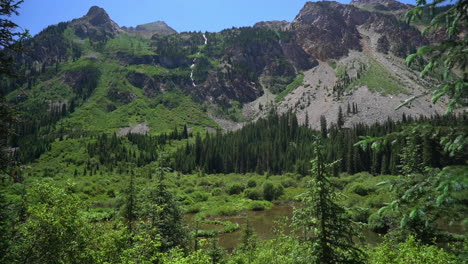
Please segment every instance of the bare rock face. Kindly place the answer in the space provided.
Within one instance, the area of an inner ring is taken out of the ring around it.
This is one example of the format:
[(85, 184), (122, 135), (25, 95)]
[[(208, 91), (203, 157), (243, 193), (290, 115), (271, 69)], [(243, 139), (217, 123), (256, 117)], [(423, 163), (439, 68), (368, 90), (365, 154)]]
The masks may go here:
[(83, 69), (71, 71), (65, 71), (62, 76), (63, 82), (72, 88), (72, 90), (82, 98), (86, 98), (90, 97), (92, 93), (97, 86), (101, 74), (97, 68), (93, 67), (89, 67)]
[(210, 72), (206, 82), (205, 83), (187, 88), (189, 93), (193, 95), (196, 98), (210, 102), (225, 105), (229, 105), (231, 100), (235, 100), (243, 103), (252, 101), (263, 94), (263, 90), (261, 86), (254, 82), (250, 81), (239, 73), (231, 73), (230, 75), (220, 72)]
[(139, 25), (135, 27), (122, 27), (123, 30), (129, 33), (134, 34), (141, 35), (145, 37), (150, 38), (154, 35), (164, 35), (177, 34), (177, 31), (172, 28), (169, 26), (163, 21), (156, 21), (150, 23)]
[(284, 20), (282, 21), (264, 21), (256, 23), (253, 27), (256, 28), (264, 28), (278, 30), (283, 30), (287, 28), (287, 25), (288, 27), (290, 23)]
[[(412, 5), (406, 4), (393, 0), (352, 0), (349, 5), (353, 5), (359, 7), (377, 11), (400, 11), (405, 12), (409, 10), (409, 9), (413, 7)], [(398, 14), (400, 13), (396, 13), (394, 14)]]
[(349, 49), (361, 50), (359, 38), (359, 34), (354, 26), (347, 23), (345, 15), (347, 7), (336, 2), (307, 2), (291, 24), (290, 30), (294, 32), (296, 42), (300, 44), (304, 50), (313, 56), (321, 60), (326, 60), (330, 58), (336, 58), (347, 55)]
[[(370, 12), (356, 7), (352, 5), (345, 5), (335, 2), (308, 2), (296, 17), (289, 27), (289, 30), (293, 32), (295, 36), (295, 40), (307, 53), (321, 60), (334, 59), (339, 58), (348, 54), (350, 50), (354, 50), (361, 51), (361, 36), (359, 32), (359, 28), (364, 28), (386, 38), (388, 40), (392, 40), (386, 48), (385, 39), (382, 39), (383, 48), (397, 56), (403, 57), (414, 51), (416, 47), (427, 44), (427, 40), (414, 28), (398, 20), (395, 16), (387, 15), (376, 12)], [(374, 0), (363, 0), (371, 3)]]
[(167, 78), (159, 76), (152, 76), (152, 77), (140, 72), (129, 72), (126, 77), (129, 82), (134, 86), (143, 90), (144, 95), (150, 97), (154, 97), (161, 93), (174, 89), (174, 85), (177, 85), (181, 87), (186, 87), (190, 85), (190, 80), (183, 78), (167, 77)]
[(81, 18), (73, 20), (71, 24), (73, 28), (76, 35), (81, 38), (89, 38), (94, 41), (103, 41), (114, 37), (123, 32), (120, 28), (109, 16), (105, 10), (96, 6), (92, 6), (86, 15)]
[[(273, 32), (268, 28), (258, 28), (247, 29), (246, 32), (240, 33), (233, 30), (232, 34), (241, 34), (243, 40), (225, 49), (221, 58), (221, 62), (216, 71), (210, 72), (205, 81), (194, 86), (188, 88), (191, 94), (203, 101), (207, 101), (226, 105), (232, 100), (244, 103), (252, 102), (264, 93), (263, 87), (271, 90), (272, 86), (284, 87), (289, 84), (300, 71), (306, 70), (315, 66), (319, 63), (290, 38), (283, 36), (282, 38), (272, 37), (257, 38), (252, 36), (259, 34), (263, 34), (267, 35)], [(261, 82), (259, 76), (267, 77), (268, 81)]]
[(158, 94), (160, 90), (155, 80), (152, 78), (143, 73), (134, 72), (130, 72), (127, 76), (128, 81), (134, 86), (139, 88), (143, 90), (144, 94), (149, 97), (153, 97)]

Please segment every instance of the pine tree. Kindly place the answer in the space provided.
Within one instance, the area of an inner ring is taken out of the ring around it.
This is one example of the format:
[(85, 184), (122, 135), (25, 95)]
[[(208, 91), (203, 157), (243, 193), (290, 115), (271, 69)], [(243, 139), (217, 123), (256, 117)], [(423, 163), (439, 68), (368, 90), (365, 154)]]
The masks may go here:
[(133, 222), (137, 219), (136, 208), (135, 194), (134, 179), (134, 173), (132, 169), (130, 176), (130, 180), (128, 188), (125, 190), (126, 198), (126, 202), (124, 210), (124, 217), (127, 222), (127, 227), (131, 235), (133, 231)]
[(321, 115), (320, 118), (320, 125), (322, 138), (327, 138), (328, 133), (327, 128), (327, 121), (324, 115)]
[(141, 199), (142, 203), (140, 214), (141, 218), (147, 219), (146, 227), (150, 233), (155, 232), (151, 235), (155, 238), (159, 236), (161, 244), (160, 250), (166, 251), (177, 246), (183, 248), (187, 245), (187, 234), (183, 225), (182, 213), (175, 199), (165, 183), (164, 180), (167, 169), (164, 165), (164, 158), (160, 158), (160, 166), (157, 172), (157, 182), (148, 188)]
[(340, 130), (344, 124), (344, 118), (341, 106), (339, 106), (337, 118), (337, 126)]
[(328, 179), (332, 167), (337, 163), (325, 164), (318, 140), (314, 144), (314, 159), (311, 161), (312, 165), (311, 173), (312, 179), (308, 184), (308, 188), (307, 192), (301, 195), (299, 199), (302, 203), (301, 207), (294, 210), (293, 222), (298, 231), (304, 234), (303, 239), (307, 246), (309, 257), (308, 263), (325, 264), (350, 263), (364, 263), (364, 253), (356, 247), (353, 238), (357, 234), (351, 220), (347, 215), (345, 209), (336, 203), (340, 195), (335, 191), (334, 187)]

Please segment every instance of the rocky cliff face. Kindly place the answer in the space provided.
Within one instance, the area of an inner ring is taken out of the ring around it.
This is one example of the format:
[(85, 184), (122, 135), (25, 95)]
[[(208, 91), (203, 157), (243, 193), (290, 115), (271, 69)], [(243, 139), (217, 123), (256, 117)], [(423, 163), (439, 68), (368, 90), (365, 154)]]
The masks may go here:
[(403, 15), (403, 13), (407, 11), (414, 6), (407, 4), (402, 3), (394, 0), (352, 0), (349, 5), (352, 5), (369, 10), (384, 12), (388, 12), (398, 16)]
[(177, 31), (172, 28), (169, 26), (163, 21), (157, 21), (155, 22), (148, 23), (146, 24), (138, 25), (135, 27), (122, 27), (122, 29), (128, 33), (133, 34), (140, 35), (149, 38), (156, 34), (158, 35), (162, 35), (177, 34)]
[(114, 37), (123, 32), (120, 28), (109, 16), (105, 10), (96, 6), (92, 6), (86, 15), (81, 18), (72, 21), (71, 25), (76, 35), (81, 38), (89, 38), (94, 41), (103, 41)]
[(310, 54), (322, 60), (344, 56), (348, 54), (350, 50), (362, 50), (362, 45), (359, 43), (362, 37), (359, 32), (359, 28), (364, 28), (382, 36), (382, 42), (389, 39), (393, 40), (383, 47), (397, 56), (403, 57), (414, 51), (417, 46), (427, 44), (427, 40), (415, 29), (400, 21), (394, 16), (363, 10), (351, 5), (345, 5), (334, 2), (308, 2), (296, 17), (290, 26), (289, 30), (294, 32), (296, 41)]

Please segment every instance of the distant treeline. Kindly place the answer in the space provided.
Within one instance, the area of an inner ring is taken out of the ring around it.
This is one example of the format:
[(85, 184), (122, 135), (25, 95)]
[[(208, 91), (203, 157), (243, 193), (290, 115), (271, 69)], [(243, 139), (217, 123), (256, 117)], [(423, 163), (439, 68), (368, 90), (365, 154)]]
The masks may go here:
[(404, 127), (410, 124), (427, 122), (438, 126), (459, 126), (467, 123), (467, 116), (438, 116), (430, 118), (421, 117), (417, 120), (404, 116), (402, 121), (396, 122), (389, 119), (383, 123), (371, 125), (357, 124), (350, 128), (340, 128), (334, 125), (330, 128), (322, 127), (321, 131), (315, 131), (299, 124), (294, 113), (279, 115), (273, 113), (264, 119), (248, 125), (238, 131), (227, 133), (206, 134), (204, 138), (196, 134), (195, 144), (187, 144), (175, 153), (173, 166), (175, 170), (187, 173), (197, 171), (203, 171), (209, 173), (245, 173), (250, 172), (279, 174), (289, 172), (294, 172), (303, 175), (309, 174), (313, 142), (318, 137), (322, 137), (324, 151), (328, 162), (339, 160), (334, 173), (346, 172), (350, 174), (366, 171), (375, 174), (399, 174), (400, 150), (407, 144), (406, 140), (413, 140), (421, 148), (421, 160), (427, 167), (440, 167), (456, 164), (462, 164), (468, 157), (468, 153), (464, 152), (463, 156), (449, 157), (439, 143), (441, 138), (433, 137), (416, 137), (409, 139), (402, 139), (387, 143), (380, 152), (372, 150), (370, 146), (364, 149), (353, 146), (360, 140), (360, 136), (382, 136), (399, 131)]

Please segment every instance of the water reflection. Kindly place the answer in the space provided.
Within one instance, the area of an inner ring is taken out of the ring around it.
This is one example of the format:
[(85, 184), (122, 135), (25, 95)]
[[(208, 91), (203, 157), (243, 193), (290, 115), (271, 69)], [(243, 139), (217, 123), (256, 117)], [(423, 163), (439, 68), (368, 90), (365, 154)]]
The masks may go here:
[[(289, 234), (291, 230), (290, 224), (293, 213), (293, 206), (290, 204), (283, 204), (281, 205), (273, 205), (270, 210), (258, 211), (244, 211), (235, 216), (224, 216), (209, 218), (212, 220), (231, 221), (240, 225), (241, 229), (231, 233), (221, 234), (216, 237), (219, 239), (220, 246), (230, 251), (237, 247), (241, 240), (243, 229), (248, 222), (250, 226), (252, 226), (260, 240), (267, 240), (275, 238), (275, 230), (281, 226), (284, 230), (285, 234)], [(372, 244), (378, 243), (381, 239), (379, 235), (369, 230), (363, 230), (363, 234), (366, 242)], [(195, 228), (196, 225), (193, 219), (193, 215), (187, 215), (186, 219), (190, 227)], [(199, 224), (198, 228), (203, 229), (219, 229), (219, 227), (212, 225)]]

